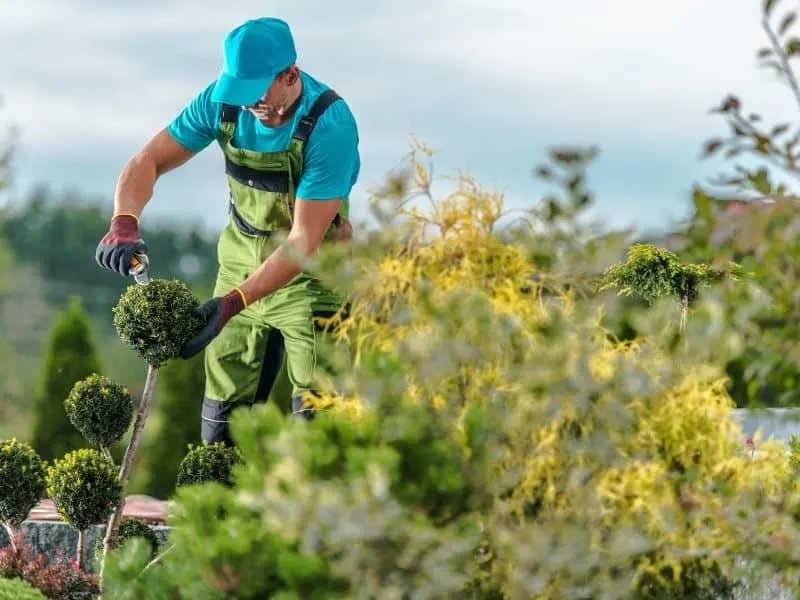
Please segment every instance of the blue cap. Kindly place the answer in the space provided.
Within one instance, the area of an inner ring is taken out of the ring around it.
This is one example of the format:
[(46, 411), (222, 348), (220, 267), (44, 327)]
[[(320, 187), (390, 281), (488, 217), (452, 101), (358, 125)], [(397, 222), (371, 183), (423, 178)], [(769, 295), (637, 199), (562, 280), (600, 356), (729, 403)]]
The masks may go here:
[(211, 94), (212, 101), (234, 105), (245, 106), (255, 104), (267, 91), (277, 74), (295, 63), (297, 56), (293, 37), (288, 24), (281, 19), (265, 17), (246, 21), (226, 35), (223, 45), (223, 68)]

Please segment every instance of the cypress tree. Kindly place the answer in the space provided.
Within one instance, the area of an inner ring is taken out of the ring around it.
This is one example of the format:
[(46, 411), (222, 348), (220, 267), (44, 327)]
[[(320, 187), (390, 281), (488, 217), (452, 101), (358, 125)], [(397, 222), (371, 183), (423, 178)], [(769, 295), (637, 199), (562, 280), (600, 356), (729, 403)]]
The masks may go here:
[(42, 374), (42, 387), (35, 403), (31, 444), (44, 460), (50, 460), (61, 457), (69, 451), (91, 446), (69, 421), (64, 408), (64, 402), (76, 381), (83, 379), (94, 373), (100, 373), (100, 362), (92, 336), (90, 319), (79, 297), (73, 296), (68, 299), (66, 307), (56, 318), (48, 340)]

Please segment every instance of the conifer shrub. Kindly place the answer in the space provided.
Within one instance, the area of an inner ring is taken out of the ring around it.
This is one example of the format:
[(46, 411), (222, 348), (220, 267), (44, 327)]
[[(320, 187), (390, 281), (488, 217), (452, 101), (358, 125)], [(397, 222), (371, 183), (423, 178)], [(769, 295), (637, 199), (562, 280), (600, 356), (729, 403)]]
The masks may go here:
[[(140, 538), (144, 540), (150, 550), (150, 559), (154, 558), (157, 554), (160, 548), (161, 543), (158, 536), (149, 523), (144, 519), (125, 516), (121, 520), (117, 536), (114, 541), (112, 547), (118, 547), (124, 544), (128, 540), (136, 538)], [(95, 550), (95, 556), (102, 560), (103, 546), (103, 538), (98, 538)]]
[(43, 497), (45, 490), (45, 465), (41, 458), (30, 444), (14, 439), (0, 441), (0, 521), (4, 526), (12, 539), (21, 524), (27, 517), (30, 511)]
[(106, 449), (122, 438), (132, 422), (134, 410), (133, 400), (127, 388), (107, 377), (94, 373), (86, 378), (76, 382), (64, 402), (65, 411), (71, 423), (89, 442)]
[(105, 522), (113, 510), (121, 501), (121, 490), (115, 466), (108, 461), (100, 451), (92, 449), (80, 449), (67, 454), (48, 467), (46, 479), (48, 497), (52, 499), (59, 513), (65, 521), (80, 532), (84, 531), (90, 526)]
[(198, 444), (190, 444), (187, 452), (179, 464), (176, 482), (177, 486), (190, 485), (212, 481), (227, 485), (233, 485), (233, 466), (240, 461), (240, 455), (238, 449), (219, 442), (213, 444), (203, 441)]
[(91, 320), (80, 297), (70, 297), (64, 310), (57, 317), (52, 327), (44, 353), (42, 368), (42, 389), (37, 395), (34, 407), (34, 420), (32, 428), (31, 443), (43, 459), (49, 461), (62, 456), (68, 452), (88, 446), (88, 442), (70, 422), (64, 410), (64, 401), (75, 382), (102, 370), (96, 346), (92, 336)]
[(121, 340), (150, 365), (159, 366), (171, 359), (179, 357), (182, 346), (195, 335), (203, 323), (203, 319), (192, 312), (198, 305), (198, 300), (187, 285), (176, 280), (152, 279), (147, 286), (132, 285), (127, 288), (113, 308), (113, 323)]

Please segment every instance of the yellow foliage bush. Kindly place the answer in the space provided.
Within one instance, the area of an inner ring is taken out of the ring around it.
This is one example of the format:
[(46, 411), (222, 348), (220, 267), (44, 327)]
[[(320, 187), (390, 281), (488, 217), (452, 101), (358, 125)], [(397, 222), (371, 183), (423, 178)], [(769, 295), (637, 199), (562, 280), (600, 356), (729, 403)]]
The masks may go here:
[[(369, 402), (364, 393), (379, 393), (359, 379), (358, 367), (364, 356), (379, 352), (400, 356), (406, 366), (401, 401), (429, 403), (453, 414), (453, 428), (459, 428), (464, 409), (477, 403), (503, 414), (507, 436), (494, 457), (498, 483), (495, 508), (480, 518), (493, 557), (481, 576), (508, 598), (581, 598), (577, 590), (595, 590), (632, 556), (636, 556), (635, 575), (660, 574), (666, 565), (675, 579), (693, 551), (729, 567), (747, 544), (749, 532), (734, 515), (738, 509), (763, 517), (761, 523), (773, 534), (786, 522), (769, 511), (798, 491), (791, 489), (792, 474), (783, 444), (758, 442), (758, 454), (751, 456), (744, 445), (744, 435), (729, 413), (734, 406), (726, 391), (724, 374), (716, 366), (681, 362), (653, 340), (617, 344), (602, 327), (599, 304), (580, 300), (569, 285), (558, 285), (558, 272), (537, 269), (530, 246), (500, 238), (498, 224), (504, 215), (502, 195), (486, 191), (468, 177), (457, 178), (455, 191), (434, 201), (428, 172), (418, 158), (428, 151), (418, 146), (411, 158), (417, 196), (431, 201), (427, 212), (397, 199), (409, 195), (408, 185), (396, 183), (387, 195), (394, 198), (394, 237), (356, 252), (349, 318), (340, 323), (338, 335), (350, 345), (356, 369), (339, 382), (345, 393), (327, 395), (318, 402), (334, 411), (349, 411), (356, 417)], [(623, 578), (619, 593), (630, 591), (631, 581)]]

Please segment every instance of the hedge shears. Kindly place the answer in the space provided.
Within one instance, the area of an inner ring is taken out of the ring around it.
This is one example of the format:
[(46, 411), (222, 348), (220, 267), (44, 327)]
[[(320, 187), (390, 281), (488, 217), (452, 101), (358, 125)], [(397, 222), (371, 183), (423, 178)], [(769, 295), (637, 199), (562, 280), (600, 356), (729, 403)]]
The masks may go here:
[(138, 285), (147, 285), (149, 281), (148, 271), (149, 267), (149, 260), (147, 254), (143, 252), (135, 252), (133, 255), (130, 266), (130, 272)]

